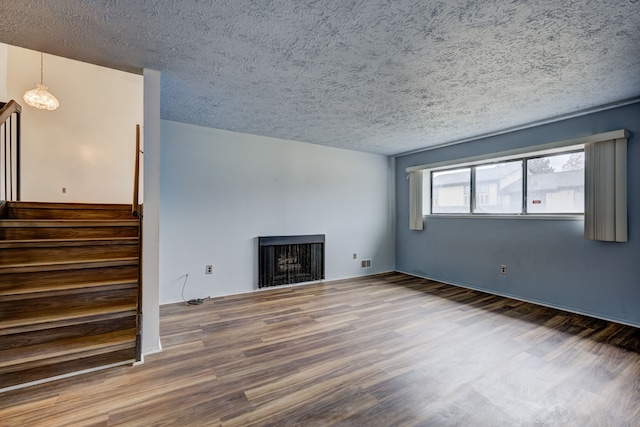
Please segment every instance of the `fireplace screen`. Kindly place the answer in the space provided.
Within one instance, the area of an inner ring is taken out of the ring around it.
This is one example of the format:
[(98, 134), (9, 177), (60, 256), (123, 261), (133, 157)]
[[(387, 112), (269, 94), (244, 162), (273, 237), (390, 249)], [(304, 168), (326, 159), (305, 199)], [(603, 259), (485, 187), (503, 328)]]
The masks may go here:
[(304, 235), (302, 236), (277, 236), (259, 237), (259, 288), (320, 280), (324, 279), (324, 249), (325, 235)]

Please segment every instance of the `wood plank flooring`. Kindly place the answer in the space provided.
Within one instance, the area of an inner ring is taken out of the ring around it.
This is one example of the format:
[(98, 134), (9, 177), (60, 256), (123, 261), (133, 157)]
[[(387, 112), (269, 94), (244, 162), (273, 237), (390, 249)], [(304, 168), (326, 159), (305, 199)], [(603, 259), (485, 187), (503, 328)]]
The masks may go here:
[(162, 353), (147, 356), (143, 365), (121, 367), (0, 394), (0, 426), (454, 426), (637, 426), (640, 422), (640, 330), (633, 328), (400, 274), (393, 273), (357, 279), (275, 289), (209, 300), (200, 306), (170, 305), (161, 308)]

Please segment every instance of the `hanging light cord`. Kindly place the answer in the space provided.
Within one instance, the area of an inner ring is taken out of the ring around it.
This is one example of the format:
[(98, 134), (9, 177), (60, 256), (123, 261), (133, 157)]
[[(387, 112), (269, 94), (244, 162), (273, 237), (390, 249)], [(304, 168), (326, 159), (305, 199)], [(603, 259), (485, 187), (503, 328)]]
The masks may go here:
[(43, 52), (41, 52), (41, 71), (40, 75), (41, 79), (41, 85), (44, 85), (43, 80)]

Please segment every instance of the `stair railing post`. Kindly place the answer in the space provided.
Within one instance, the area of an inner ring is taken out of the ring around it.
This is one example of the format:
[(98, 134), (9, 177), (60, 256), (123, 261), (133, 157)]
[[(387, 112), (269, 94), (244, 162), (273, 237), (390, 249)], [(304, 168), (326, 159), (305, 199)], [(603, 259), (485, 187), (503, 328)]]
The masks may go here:
[(132, 206), (132, 216), (138, 216), (139, 194), (139, 189), (140, 153), (140, 126), (138, 123), (136, 126), (136, 150), (135, 154), (134, 175), (133, 199)]
[(21, 146), (21, 114), (17, 112), (16, 117), (16, 201), (21, 201)]

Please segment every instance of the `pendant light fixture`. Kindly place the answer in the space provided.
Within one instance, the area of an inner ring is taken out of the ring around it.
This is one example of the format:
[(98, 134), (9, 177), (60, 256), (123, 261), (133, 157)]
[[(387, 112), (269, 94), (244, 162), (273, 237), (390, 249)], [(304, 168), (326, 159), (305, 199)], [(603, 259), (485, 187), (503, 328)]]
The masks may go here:
[(59, 101), (48, 91), (48, 87), (43, 84), (43, 54), (41, 51), (41, 63), (40, 84), (36, 84), (36, 88), (26, 92), (23, 97), (23, 98), (28, 105), (41, 109), (50, 110), (55, 110), (59, 105)]

